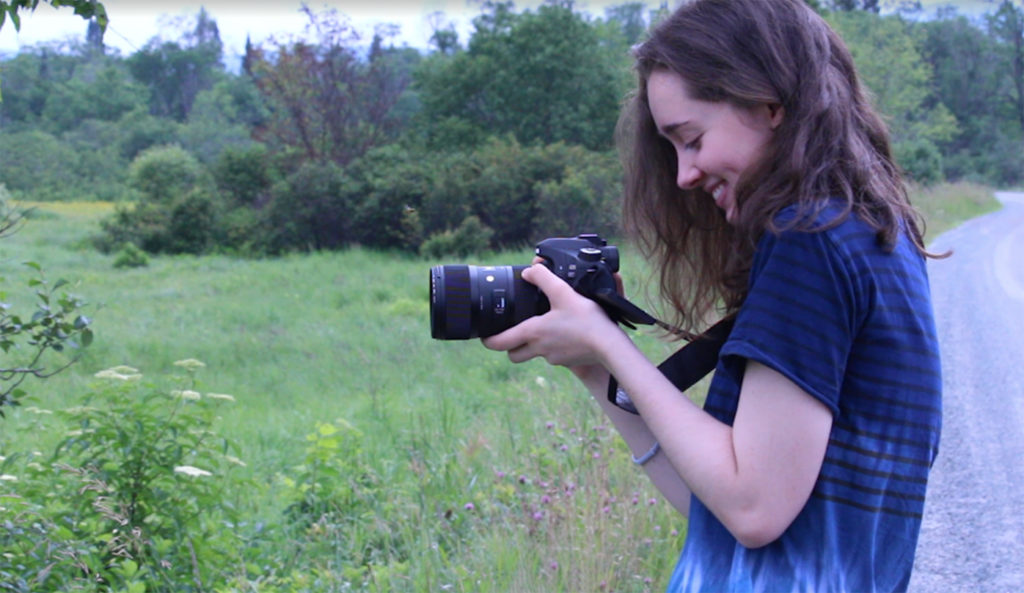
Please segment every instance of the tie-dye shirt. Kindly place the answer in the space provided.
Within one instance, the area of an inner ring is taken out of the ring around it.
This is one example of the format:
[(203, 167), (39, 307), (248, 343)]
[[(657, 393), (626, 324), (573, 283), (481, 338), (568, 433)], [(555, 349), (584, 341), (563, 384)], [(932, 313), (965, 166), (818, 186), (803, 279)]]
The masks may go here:
[[(757, 550), (743, 547), (696, 497), (692, 497), (687, 541), (667, 590), (674, 591), (904, 591), (908, 585), (922, 516), (928, 473), (937, 453), (941, 418), (941, 382), (938, 349), (924, 259), (904, 236), (890, 254), (878, 245), (874, 231), (852, 214), (840, 225), (825, 231), (766, 233), (759, 242), (751, 272), (750, 291), (721, 354), (704, 408), (718, 419), (731, 424), (736, 413), (745, 360), (756, 360), (782, 373), (831, 409), (834, 420), (824, 463), (807, 504), (779, 539)], [(821, 214), (818, 221), (829, 221), (834, 209)]]

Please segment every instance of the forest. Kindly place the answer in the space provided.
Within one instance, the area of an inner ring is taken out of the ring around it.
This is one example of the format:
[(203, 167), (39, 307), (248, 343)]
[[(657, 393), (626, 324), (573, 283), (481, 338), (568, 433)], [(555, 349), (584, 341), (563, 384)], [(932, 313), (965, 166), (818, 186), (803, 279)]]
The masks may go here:
[[(106, 48), (98, 20), (84, 21), (82, 40), (34, 46), (0, 62), (0, 180), (4, 193), (17, 200), (100, 200), (120, 205), (92, 242), (105, 253), (130, 248), (152, 253), (223, 253), (255, 256), (359, 246), (440, 255), (508, 247), (585, 228), (605, 234), (616, 230), (621, 177), (613, 137), (620, 104), (635, 84), (628, 50), (667, 9), (634, 2), (609, 8), (599, 17), (579, 10), (571, 0), (553, 0), (535, 9), (518, 10), (513, 2), (485, 1), (466, 40), (439, 14), (428, 51), (397, 44), (394, 28), (380, 27), (372, 39), (361, 38), (344, 13), (306, 9), (309, 35), (248, 44), (238, 71), (227, 69), (217, 23), (202, 9), (172, 40), (157, 36), (131, 56)], [(966, 16), (951, 8), (928, 12), (913, 2), (887, 8), (875, 0), (814, 3), (847, 41), (877, 106), (888, 118), (899, 163), (917, 185), (963, 180), (1004, 187), (1019, 184), (1024, 174), (1024, 9), (1012, 0), (1004, 0), (983, 16)]]

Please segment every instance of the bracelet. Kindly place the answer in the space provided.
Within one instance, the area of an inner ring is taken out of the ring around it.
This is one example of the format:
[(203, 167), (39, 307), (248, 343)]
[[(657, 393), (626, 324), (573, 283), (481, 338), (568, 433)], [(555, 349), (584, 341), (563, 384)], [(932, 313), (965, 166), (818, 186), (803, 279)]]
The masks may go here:
[(642, 466), (648, 462), (652, 458), (656, 455), (660, 448), (660, 445), (658, 441), (655, 441), (654, 445), (644, 454), (639, 458), (634, 455), (631, 455), (633, 462), (638, 465)]

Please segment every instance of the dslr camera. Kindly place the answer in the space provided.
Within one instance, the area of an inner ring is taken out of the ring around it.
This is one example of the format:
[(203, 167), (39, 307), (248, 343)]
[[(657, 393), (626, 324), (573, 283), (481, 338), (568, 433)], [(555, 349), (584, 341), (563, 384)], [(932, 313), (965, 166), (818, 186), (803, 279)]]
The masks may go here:
[[(550, 309), (549, 301), (538, 288), (521, 279), (521, 272), (529, 266), (438, 265), (430, 269), (430, 309), (432, 338), (442, 340), (460, 340), (495, 335), (531, 317), (545, 313)], [(631, 316), (622, 303), (632, 306), (618, 295), (614, 275), (619, 269), (619, 250), (595, 234), (582, 234), (572, 238), (549, 238), (537, 243), (535, 253), (552, 272), (565, 281), (580, 294), (600, 303), (614, 320), (628, 325)]]

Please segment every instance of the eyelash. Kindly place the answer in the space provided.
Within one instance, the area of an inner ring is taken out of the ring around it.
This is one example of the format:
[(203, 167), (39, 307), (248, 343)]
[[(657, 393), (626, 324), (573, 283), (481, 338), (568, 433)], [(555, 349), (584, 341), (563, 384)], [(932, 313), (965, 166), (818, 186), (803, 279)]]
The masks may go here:
[(700, 143), (702, 136), (697, 136), (695, 139), (683, 145), (684, 149), (692, 150), (695, 149), (699, 149)]

